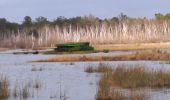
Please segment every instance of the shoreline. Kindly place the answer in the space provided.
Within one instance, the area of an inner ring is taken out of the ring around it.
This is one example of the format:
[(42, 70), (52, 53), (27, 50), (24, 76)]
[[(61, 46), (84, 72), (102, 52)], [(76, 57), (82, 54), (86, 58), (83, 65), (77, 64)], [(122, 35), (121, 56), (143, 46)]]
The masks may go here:
[(156, 50), (146, 50), (142, 51), (137, 51), (137, 52), (132, 54), (114, 55), (86, 55), (58, 55), (55, 57), (43, 60), (32, 61), (35, 62), (76, 62), (80, 61), (81, 63), (81, 61), (85, 62), (94, 61), (136, 61), (140, 60), (157, 61), (170, 61), (170, 53), (164, 52), (166, 51)]

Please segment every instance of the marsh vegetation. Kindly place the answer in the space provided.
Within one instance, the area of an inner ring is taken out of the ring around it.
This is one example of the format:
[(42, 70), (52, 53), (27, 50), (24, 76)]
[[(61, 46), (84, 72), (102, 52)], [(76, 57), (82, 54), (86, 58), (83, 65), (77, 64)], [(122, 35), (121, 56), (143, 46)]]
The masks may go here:
[(137, 61), (141, 60), (156, 61), (169, 61), (170, 57), (170, 53), (157, 49), (159, 50), (154, 49), (156, 50), (142, 50), (136, 51), (133, 53), (129, 54), (111, 55), (112, 54), (108, 55), (100, 55), (102, 54), (94, 55), (84, 55), (86, 54), (78, 55), (66, 55), (58, 56), (47, 59), (34, 61), (35, 62), (71, 62), (82, 61), (86, 62), (91, 61)]
[(114, 68), (108, 65), (100, 63), (98, 66), (92, 66), (86, 67), (85, 71), (89, 73), (102, 73), (102, 75), (98, 84), (98, 90), (96, 96), (96, 100), (151, 100), (148, 98), (151, 98), (149, 94), (149, 90), (151, 93), (152, 89), (170, 88), (170, 73), (169, 71), (157, 70), (147, 70), (145, 66), (146, 65), (126, 65), (120, 64), (115, 67)]
[[(169, 98), (170, 94), (169, 92), (170, 82), (170, 75), (169, 73), (170, 67), (169, 63), (162, 61), (112, 61), (104, 62), (106, 61), (100, 62), (64, 62), (52, 63), (44, 62), (46, 63), (32, 62), (26, 62), (33, 60), (51, 57), (46, 55), (19, 55), (5, 54), (0, 56), (0, 60), (0, 73), (4, 74), (3, 80), (5, 79), (8, 87), (5, 89), (9, 91), (9, 96), (6, 92), (7, 100), (13, 99), (23, 98), (32, 100), (37, 99), (46, 100), (50, 99), (57, 100), (65, 99), (70, 100), (104, 100), (110, 100), (143, 100), (169, 100), (163, 98)], [(154, 52), (159, 52), (158, 50)]]
[(6, 77), (2, 75), (0, 75), (0, 100), (3, 100), (8, 98), (10, 94), (9, 85), (9, 83)]

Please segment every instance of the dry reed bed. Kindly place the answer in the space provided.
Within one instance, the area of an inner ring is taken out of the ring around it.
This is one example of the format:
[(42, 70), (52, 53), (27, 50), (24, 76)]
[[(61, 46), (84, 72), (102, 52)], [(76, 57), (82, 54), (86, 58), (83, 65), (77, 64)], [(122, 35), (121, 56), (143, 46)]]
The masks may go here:
[(120, 55), (116, 56), (111, 56), (89, 55), (76, 55), (72, 56), (68, 55), (63, 55), (57, 56), (53, 58), (51, 58), (44, 60), (38, 60), (33, 62), (71, 62), (84, 61), (82, 62), (89, 61), (130, 61), (143, 60), (147, 60), (162, 61), (169, 61), (170, 59), (170, 53), (159, 51), (161, 50), (145, 50), (143, 51), (138, 51), (137, 53), (133, 54)]
[(10, 94), (9, 86), (9, 82), (8, 82), (7, 78), (1, 75), (0, 76), (0, 100), (4, 100), (8, 98)]
[(137, 50), (152, 49), (156, 49), (154, 48), (159, 49), (169, 49), (170, 47), (170, 42), (164, 42), (160, 43), (137, 43), (129, 44), (131, 43), (123, 44), (94, 44), (92, 45), (95, 49), (96, 50), (100, 51), (105, 50), (115, 51), (119, 51), (119, 50), (123, 51), (126, 50), (124, 51), (129, 50)]
[[(134, 65), (136, 66), (128, 65), (117, 65), (115, 69), (112, 67), (108, 65), (103, 64), (99, 64), (97, 67), (91, 66), (88, 67), (84, 70), (87, 72), (91, 73), (98, 72), (103, 73), (99, 82), (99, 85), (98, 90), (96, 96), (96, 100), (148, 100), (150, 97), (149, 93), (147, 89), (148, 88), (152, 88), (150, 89), (157, 88), (170, 88), (170, 73), (168, 70), (167, 72), (160, 70), (153, 70), (148, 71), (144, 65)], [(130, 92), (124, 91), (122, 90), (124, 89), (128, 89), (129, 91)]]
[(8, 50), (7, 48), (0, 48), (0, 52), (2, 52)]
[(84, 27), (77, 26), (77, 27), (71, 25), (60, 28), (59, 26), (52, 27), (47, 25), (41, 28), (37, 29), (38, 34), (37, 36), (39, 37), (35, 37), (32, 35), (28, 35), (27, 31), (23, 30), (18, 30), (18, 32), (13, 35), (6, 34), (1, 37), (0, 42), (0, 47), (7, 47), (26, 48), (45, 47), (49, 47), (53, 46), (57, 43), (70, 42), (78, 42), (87, 41), (93, 44), (106, 44), (127, 43), (140, 43), (165, 42), (170, 41), (170, 27), (166, 21), (149, 20), (145, 19), (140, 19), (140, 20), (132, 22), (128, 20), (120, 22), (120, 23), (112, 25), (113, 24), (106, 24), (105, 22), (98, 24), (92, 25), (88, 25)]

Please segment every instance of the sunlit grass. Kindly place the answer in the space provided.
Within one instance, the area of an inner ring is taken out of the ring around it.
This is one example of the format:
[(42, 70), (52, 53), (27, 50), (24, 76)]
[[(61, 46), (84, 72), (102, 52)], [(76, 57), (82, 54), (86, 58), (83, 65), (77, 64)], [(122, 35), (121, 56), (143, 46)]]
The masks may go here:
[[(144, 89), (147, 88), (155, 89), (156, 88), (170, 88), (170, 71), (156, 70), (147, 70), (145, 66), (146, 65), (139, 65), (141, 64), (133, 65), (126, 65), (120, 64), (114, 67), (110, 67), (112, 66), (106, 64), (102, 64), (102, 66), (104, 70), (101, 70), (100, 65), (101, 65), (100, 63), (98, 67), (94, 66), (86, 67), (85, 71), (89, 73), (92, 73), (97, 72), (102, 73), (102, 75), (99, 81), (99, 85), (98, 90), (96, 95), (96, 99), (99, 100), (129, 100), (126, 98), (130, 98), (130, 100), (148, 100), (149, 96), (148, 98), (149, 94), (147, 92), (143, 92)], [(127, 92), (123, 91), (125, 92), (115, 91), (114, 90), (113, 92), (114, 88), (119, 88), (120, 90), (124, 89), (128, 89), (130, 92), (131, 93), (127, 95), (123, 94)], [(141, 90), (140, 92), (137, 90)]]

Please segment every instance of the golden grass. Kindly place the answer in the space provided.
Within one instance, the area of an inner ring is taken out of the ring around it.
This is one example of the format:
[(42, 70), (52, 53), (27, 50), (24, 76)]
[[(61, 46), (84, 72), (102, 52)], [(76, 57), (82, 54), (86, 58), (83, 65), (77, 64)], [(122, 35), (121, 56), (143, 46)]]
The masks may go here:
[(72, 56), (68, 55), (62, 55), (52, 58), (51, 58), (44, 60), (39, 60), (34, 62), (69, 62), (84, 61), (82, 62), (89, 61), (128, 61), (143, 60), (147, 60), (162, 61), (169, 61), (170, 59), (170, 53), (159, 51), (161, 50), (145, 50), (143, 51), (138, 51), (137, 53), (133, 54), (120, 55), (116, 56), (105, 56), (99, 55), (95, 56), (91, 55), (76, 55)]
[[(99, 82), (99, 86), (98, 89), (96, 96), (96, 100), (148, 100), (149, 96), (148, 98), (149, 94), (143, 90), (147, 88), (170, 88), (170, 72), (165, 72), (161, 70), (149, 71), (144, 68), (147, 68), (143, 65), (137, 65), (133, 66), (129, 65), (130, 66), (124, 65), (118, 65), (116, 68), (111, 70), (101, 72), (103, 73)], [(125, 95), (127, 92), (117, 91), (123, 89), (127, 89), (130, 91), (130, 95), (128, 91), (128, 94), (129, 95)], [(105, 64), (106, 69), (111, 67), (106, 65)], [(96, 69), (100, 69), (100, 65), (99, 67), (95, 68)], [(118, 90), (114, 90), (116, 89), (114, 88), (118, 88)], [(94, 72), (99, 72), (95, 70)], [(128, 99), (129, 98), (131, 99)]]
[(123, 91), (118, 90), (114, 90), (108, 95), (109, 94), (104, 95), (103, 93), (99, 92), (98, 93), (96, 96), (96, 100), (149, 100), (150, 95), (148, 91), (142, 90), (133, 90), (129, 91), (129, 93), (128, 94), (121, 92)]
[(115, 51), (122, 50), (120, 51), (127, 50), (138, 50), (153, 49), (165, 49), (170, 48), (170, 42), (164, 42), (160, 43), (139, 43), (127, 44), (129, 43), (125, 44), (95, 44), (91, 45), (93, 46), (95, 50), (101, 51), (106, 50)]
[(159, 51), (161, 50), (148, 50), (146, 51), (140, 51), (134, 54), (124, 55), (114, 56), (112, 59), (112, 60), (117, 61), (117, 60), (124, 61), (129, 61), (142, 60), (146, 60), (161, 61), (169, 61), (170, 57), (170, 53)]
[(0, 48), (0, 52), (2, 52), (8, 50), (7, 48)]
[(101, 93), (99, 90), (96, 96), (96, 100), (126, 100), (127, 99), (125, 95), (121, 92), (117, 91), (112, 91), (112, 93), (110, 93), (110, 95), (106, 93), (103, 93), (103, 89)]
[[(131, 89), (138, 88), (146, 87), (159, 88), (167, 87), (170, 88), (170, 72), (163, 72), (162, 70), (148, 71), (146, 70), (144, 65), (137, 65), (133, 66), (129, 65), (118, 65), (116, 69), (111, 69), (107, 71), (103, 71), (102, 73), (104, 73), (99, 83), (99, 85), (103, 85), (116, 86), (123, 88), (127, 88)], [(111, 68), (106, 65), (105, 64), (106, 69)], [(100, 67), (97, 68), (100, 69)]]
[(10, 94), (9, 87), (9, 83), (6, 77), (0, 77), (0, 100), (4, 100), (8, 98)]

